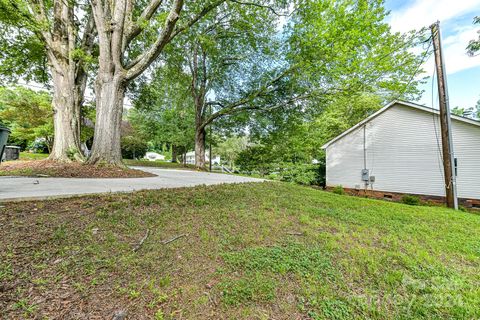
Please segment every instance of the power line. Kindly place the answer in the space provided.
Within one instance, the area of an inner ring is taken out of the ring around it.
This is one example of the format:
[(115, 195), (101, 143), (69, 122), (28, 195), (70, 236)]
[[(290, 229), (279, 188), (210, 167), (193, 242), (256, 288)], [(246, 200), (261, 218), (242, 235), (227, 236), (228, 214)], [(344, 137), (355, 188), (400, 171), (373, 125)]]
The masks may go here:
[(421, 61), (420, 62), (417, 66), (415, 70), (412, 74), (409, 80), (405, 86), (402, 92), (398, 94), (396, 98), (393, 100), (396, 100), (403, 96), (413, 80), (418, 73), (420, 69), (420, 68), (425, 62), (431, 53), (432, 52), (428, 53), (432, 45), (432, 42), (433, 36), (430, 36), (427, 40), (423, 41), (423, 43), (427, 43), (428, 41), (428, 46), (422, 57)]

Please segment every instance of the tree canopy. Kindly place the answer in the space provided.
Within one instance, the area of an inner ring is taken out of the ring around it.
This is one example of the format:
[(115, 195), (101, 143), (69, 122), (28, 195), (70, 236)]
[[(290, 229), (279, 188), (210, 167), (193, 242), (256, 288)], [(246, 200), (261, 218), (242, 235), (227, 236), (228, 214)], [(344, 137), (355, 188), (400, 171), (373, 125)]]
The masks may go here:
[(21, 87), (17, 87), (12, 89), (0, 88), (0, 121), (11, 129), (10, 141), (25, 148), (33, 144), (37, 138), (43, 138), (49, 150), (52, 146), (53, 142), (53, 123), (50, 94), (44, 91), (35, 92), (35, 91)]
[[(104, 162), (121, 165), (121, 140), (124, 121), (128, 120), (132, 127), (129, 141), (138, 135), (147, 140), (149, 149), (180, 153), (195, 149), (197, 166), (204, 167), (208, 127), (214, 124), (219, 148), (232, 149), (230, 142), (248, 140), (238, 152), (222, 152), (233, 165), (237, 157), (251, 155), (276, 163), (310, 164), (323, 158), (320, 147), (324, 142), (375, 111), (385, 102), (392, 99), (415, 100), (420, 97), (421, 65), (430, 52), (424, 30), (406, 33), (393, 32), (387, 22), (388, 14), (382, 0), (304, 0), (286, 1), (262, 0), (253, 2), (236, 0), (212, 0), (196, 2), (149, 0), (134, 2), (123, 0), (58, 1), (0, 0), (0, 47), (5, 49), (0, 55), (0, 80), (9, 81), (21, 77), (51, 84), (53, 89), (52, 108), (54, 135), (53, 158), (72, 160), (67, 155), (70, 148), (77, 149), (81, 161), (81, 142), (92, 136), (91, 127), (82, 134), (82, 108), (88, 83), (93, 91), (96, 100), (88, 110), (95, 112), (92, 151), (87, 163)], [(133, 101), (134, 108), (124, 117), (124, 97), (126, 93)], [(29, 64), (21, 63), (22, 53)], [(420, 53), (412, 48), (422, 48)]]

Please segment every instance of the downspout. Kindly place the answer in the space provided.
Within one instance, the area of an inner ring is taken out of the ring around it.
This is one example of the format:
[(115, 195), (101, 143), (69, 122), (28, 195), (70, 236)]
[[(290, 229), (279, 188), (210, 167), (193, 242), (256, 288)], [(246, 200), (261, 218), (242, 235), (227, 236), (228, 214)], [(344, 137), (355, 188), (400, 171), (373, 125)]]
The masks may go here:
[[(367, 169), (367, 159), (366, 140), (366, 123), (363, 127), (363, 152), (364, 168), (365, 172)], [(367, 194), (368, 188), (368, 182), (366, 179), (364, 182), (365, 195)]]
[(367, 169), (366, 152), (366, 125), (364, 125), (363, 128), (363, 153), (364, 167), (365, 171)]

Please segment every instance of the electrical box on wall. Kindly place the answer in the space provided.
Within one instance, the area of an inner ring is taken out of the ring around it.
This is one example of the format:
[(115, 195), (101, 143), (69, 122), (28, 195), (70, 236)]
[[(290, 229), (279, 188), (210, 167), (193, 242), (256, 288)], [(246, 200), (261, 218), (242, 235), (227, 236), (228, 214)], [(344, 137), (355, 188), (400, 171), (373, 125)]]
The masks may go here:
[(375, 176), (370, 176), (369, 178), (369, 182), (373, 184), (375, 181)]
[(362, 181), (364, 181), (368, 182), (369, 180), (369, 169), (362, 169), (361, 173), (362, 179)]

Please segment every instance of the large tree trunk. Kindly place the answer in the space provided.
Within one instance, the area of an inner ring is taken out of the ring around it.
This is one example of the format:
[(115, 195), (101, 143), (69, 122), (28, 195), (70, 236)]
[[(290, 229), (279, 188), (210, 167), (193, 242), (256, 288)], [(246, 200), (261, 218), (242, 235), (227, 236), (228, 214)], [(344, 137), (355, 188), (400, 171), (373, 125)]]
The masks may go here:
[[(177, 33), (173, 33), (183, 7), (183, 0), (177, 0), (171, 1), (170, 8), (163, 27), (154, 43), (138, 55), (130, 59), (129, 49), (131, 42), (140, 35), (149, 22), (156, 14), (158, 7), (164, 12), (163, 1), (159, 0), (146, 1), (144, 10), (140, 12), (134, 9), (138, 7), (134, 1), (122, 0), (108, 1), (90, 0), (98, 36), (99, 57), (98, 62), (99, 69), (96, 81), (96, 119), (94, 140), (91, 155), (88, 162), (92, 164), (103, 162), (116, 165), (123, 166), (120, 145), (120, 134), (124, 95), (127, 83), (142, 74), (157, 58), (166, 46), (183, 29), (178, 29)], [(220, 4), (220, 3), (205, 8), (199, 16), (190, 23), (193, 24), (205, 14)]]
[[(73, 160), (84, 161), (80, 146), (80, 128), (81, 124), (80, 113), (87, 81), (87, 74), (83, 68), (83, 63), (74, 59), (72, 53), (77, 44), (77, 35), (74, 16), (74, 4), (55, 0), (53, 4), (53, 10), (54, 18), (51, 32), (44, 32), (41, 37), (47, 44), (47, 57), (53, 81), (54, 91), (52, 104), (54, 112), (54, 140), (49, 159), (63, 161), (69, 161)], [(87, 54), (91, 50), (93, 43), (93, 20), (89, 17), (84, 31), (85, 35), (81, 43), (82, 48)]]
[(52, 149), (50, 154), (49, 159), (62, 161), (83, 160), (80, 147), (80, 108), (81, 102), (78, 98), (77, 89), (74, 81), (69, 75), (64, 74), (68, 72), (68, 67), (65, 67), (65, 72), (61, 74), (53, 70), (52, 75), (54, 86), (54, 93), (52, 102), (54, 113), (54, 140)]
[(196, 130), (195, 137), (195, 164), (196, 168), (203, 169), (205, 168), (205, 146), (206, 132), (204, 128), (201, 128)]
[(121, 141), (121, 126), (123, 107), (124, 96), (126, 87), (126, 83), (125, 78), (118, 74), (113, 74), (99, 70), (96, 85), (96, 122), (91, 155), (88, 161), (89, 164), (105, 163), (114, 165), (123, 166), (120, 141)]
[(177, 163), (178, 159), (177, 161), (178, 153), (178, 147), (176, 145), (172, 145), (172, 163)]

